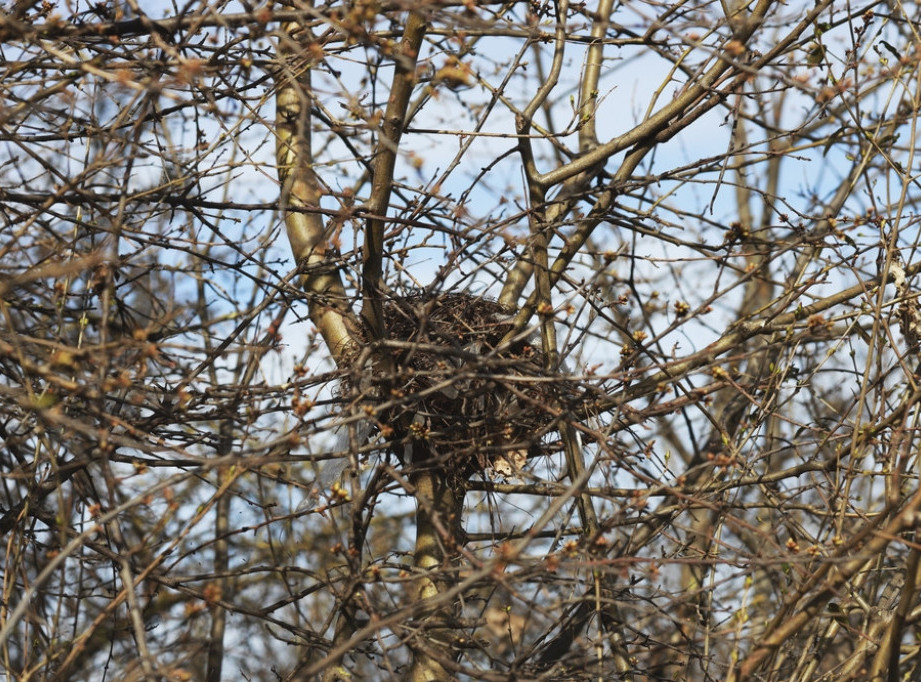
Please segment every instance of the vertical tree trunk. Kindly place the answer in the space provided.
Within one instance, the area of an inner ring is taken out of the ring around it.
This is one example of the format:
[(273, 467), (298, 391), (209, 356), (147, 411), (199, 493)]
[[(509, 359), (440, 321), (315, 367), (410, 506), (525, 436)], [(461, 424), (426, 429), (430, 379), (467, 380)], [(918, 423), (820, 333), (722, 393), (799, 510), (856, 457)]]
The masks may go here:
[[(417, 502), (414, 566), (419, 574), (413, 588), (413, 597), (417, 600), (432, 599), (447, 590), (456, 579), (451, 565), (458, 554), (461, 532), (461, 516), (464, 498), (461, 482), (449, 480), (440, 468), (426, 467), (412, 476)], [(456, 659), (451, 641), (456, 614), (456, 604), (447, 604), (419, 613), (420, 633), (412, 644), (413, 659), (409, 679), (416, 682), (450, 679), (451, 675), (441, 662)]]

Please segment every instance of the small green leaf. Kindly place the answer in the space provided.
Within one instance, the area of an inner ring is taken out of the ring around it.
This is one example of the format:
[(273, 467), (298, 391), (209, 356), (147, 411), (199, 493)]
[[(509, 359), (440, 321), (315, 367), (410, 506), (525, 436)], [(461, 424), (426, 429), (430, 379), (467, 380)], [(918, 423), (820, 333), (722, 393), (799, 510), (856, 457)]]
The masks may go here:
[(823, 63), (825, 55), (825, 48), (820, 44), (814, 43), (810, 48), (807, 54), (807, 63), (811, 66), (817, 66)]
[(901, 55), (891, 44), (884, 40), (881, 40), (880, 43), (892, 54), (898, 59), (901, 59)]
[(44, 393), (37, 396), (32, 400), (32, 405), (33, 409), (47, 409), (52, 407), (59, 402), (59, 396), (52, 393)]
[(822, 154), (824, 158), (833, 144), (839, 140), (843, 134), (846, 129), (842, 126), (828, 136), (826, 144), (824, 146)]

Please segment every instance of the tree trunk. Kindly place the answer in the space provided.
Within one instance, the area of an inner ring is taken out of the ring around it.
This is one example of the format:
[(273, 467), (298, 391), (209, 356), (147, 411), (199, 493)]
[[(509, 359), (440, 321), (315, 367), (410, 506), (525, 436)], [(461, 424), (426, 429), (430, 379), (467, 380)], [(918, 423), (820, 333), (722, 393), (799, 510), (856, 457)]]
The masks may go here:
[[(447, 479), (439, 468), (427, 467), (413, 474), (411, 479), (416, 491), (416, 537), (414, 564), (418, 577), (413, 586), (413, 598), (418, 601), (434, 599), (448, 589), (457, 580), (452, 567), (461, 543), (461, 514), (465, 495), (461, 482)], [(450, 603), (423, 610), (419, 615), (419, 631), (411, 645), (413, 659), (409, 679), (413, 681), (444, 680), (452, 677), (442, 662), (457, 660), (451, 641), (458, 605)]]

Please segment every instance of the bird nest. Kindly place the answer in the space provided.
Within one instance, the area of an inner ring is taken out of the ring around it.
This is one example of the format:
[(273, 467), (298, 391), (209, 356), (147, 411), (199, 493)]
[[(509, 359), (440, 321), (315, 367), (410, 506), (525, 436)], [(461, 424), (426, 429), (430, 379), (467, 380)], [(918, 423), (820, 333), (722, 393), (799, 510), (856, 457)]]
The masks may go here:
[(421, 293), (387, 300), (383, 308), (386, 338), (378, 345), (384, 363), (355, 362), (355, 370), (346, 379), (344, 388), (360, 403), (376, 402), (375, 427), (403, 463), (438, 465), (463, 478), (490, 466), (507, 475), (522, 467), (527, 457), (546, 453), (545, 436), (555, 431), (559, 420), (558, 404), (576, 393), (571, 383), (544, 372), (544, 356), (533, 339), (523, 335), (504, 341), (513, 329), (512, 314), (496, 301), (460, 293), (434, 294)]

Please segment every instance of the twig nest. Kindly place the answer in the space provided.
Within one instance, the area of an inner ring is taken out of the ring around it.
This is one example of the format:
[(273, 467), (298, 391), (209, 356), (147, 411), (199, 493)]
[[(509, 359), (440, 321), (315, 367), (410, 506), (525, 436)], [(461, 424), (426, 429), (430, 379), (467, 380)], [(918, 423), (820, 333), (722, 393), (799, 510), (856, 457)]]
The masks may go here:
[(355, 358), (354, 369), (344, 380), (345, 393), (351, 396), (355, 404), (376, 405), (374, 427), (404, 464), (440, 465), (455, 476), (465, 477), (499, 462), (506, 468), (511, 461), (521, 465), (527, 455), (540, 455), (542, 438), (555, 429), (560, 399), (575, 392), (568, 381), (544, 373), (544, 358), (534, 338), (514, 338), (503, 345), (502, 340), (513, 330), (512, 314), (495, 301), (461, 293), (434, 294), (418, 293), (384, 302), (385, 339), (377, 349), (377, 363), (372, 360), (374, 353)]

